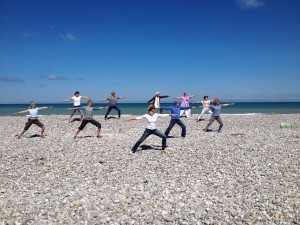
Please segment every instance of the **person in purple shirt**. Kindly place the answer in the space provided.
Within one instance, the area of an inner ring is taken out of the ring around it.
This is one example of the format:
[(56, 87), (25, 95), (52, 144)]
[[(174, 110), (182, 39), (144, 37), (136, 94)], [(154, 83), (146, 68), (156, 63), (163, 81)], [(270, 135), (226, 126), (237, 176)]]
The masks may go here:
[[(193, 95), (189, 96), (187, 92), (184, 92), (183, 96), (179, 97), (175, 97), (172, 99), (181, 99), (182, 101), (180, 106), (185, 107), (189, 107), (189, 101), (190, 99), (195, 97), (199, 95)], [(188, 119), (191, 115), (191, 109), (186, 109), (188, 110), (181, 110), (180, 113), (180, 117), (184, 116), (182, 115), (185, 114)]]
[(161, 107), (161, 109), (167, 110), (171, 110), (171, 114), (173, 114), (171, 117), (170, 123), (168, 127), (165, 132), (165, 135), (168, 137), (169, 134), (174, 125), (177, 124), (182, 128), (181, 137), (185, 137), (186, 135), (186, 127), (184, 123), (180, 120), (180, 110), (190, 109), (193, 107), (186, 107), (180, 106), (180, 102), (178, 101), (174, 101), (174, 106), (165, 107)]
[(210, 107), (212, 111), (212, 114), (209, 122), (203, 130), (203, 131), (208, 132), (208, 131), (212, 131), (209, 127), (216, 119), (219, 124), (219, 127), (218, 132), (221, 133), (221, 130), (223, 126), (223, 124), (222, 120), (220, 116), (220, 111), (223, 106), (229, 106), (234, 105), (234, 103), (228, 104), (220, 104), (220, 100), (218, 99), (214, 99), (213, 103)]

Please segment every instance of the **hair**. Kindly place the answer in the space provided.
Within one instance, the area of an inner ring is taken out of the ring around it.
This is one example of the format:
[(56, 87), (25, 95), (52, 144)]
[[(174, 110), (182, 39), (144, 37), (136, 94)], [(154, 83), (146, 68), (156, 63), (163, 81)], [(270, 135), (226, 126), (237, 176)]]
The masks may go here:
[(208, 96), (204, 96), (203, 99), (208, 98)]
[(111, 92), (112, 95), (117, 93), (114, 91)]
[(35, 102), (33, 101), (31, 101), (29, 107), (30, 109), (34, 108), (31, 106), (34, 104), (35, 106)]
[(148, 112), (152, 111), (153, 108), (154, 110), (155, 106), (153, 104), (148, 107)]
[(73, 94), (75, 95), (80, 93), (81, 92), (77, 91)]
[(218, 99), (214, 99), (213, 103), (214, 101), (214, 105), (216, 105), (218, 101), (219, 102), (221, 101), (217, 98)]
[(92, 99), (88, 99), (87, 101), (87, 105), (89, 102), (92, 102)]

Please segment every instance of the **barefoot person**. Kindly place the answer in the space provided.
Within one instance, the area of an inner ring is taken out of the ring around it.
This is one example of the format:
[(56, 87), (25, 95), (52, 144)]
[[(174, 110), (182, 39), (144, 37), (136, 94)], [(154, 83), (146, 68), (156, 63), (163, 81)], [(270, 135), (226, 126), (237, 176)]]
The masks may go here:
[(148, 114), (146, 114), (142, 116), (130, 118), (127, 120), (134, 120), (145, 119), (147, 120), (146, 129), (143, 134), (142, 136), (131, 149), (132, 153), (135, 153), (138, 148), (143, 141), (149, 136), (153, 134), (157, 136), (162, 138), (162, 149), (163, 151), (166, 147), (166, 140), (167, 136), (157, 129), (156, 124), (158, 116), (159, 117), (165, 117), (173, 115), (171, 114), (157, 114), (154, 105), (150, 105), (148, 109)]
[(166, 131), (165, 130), (165, 135), (168, 136), (171, 130), (175, 124), (177, 124), (182, 128), (181, 137), (185, 137), (186, 135), (186, 127), (184, 123), (180, 120), (180, 110), (192, 109), (191, 108), (193, 107), (184, 107), (180, 106), (180, 102), (179, 101), (175, 101), (174, 104), (174, 106), (165, 107), (161, 107), (162, 109), (167, 110), (171, 110), (172, 115), (169, 126), (168, 127)]
[[(183, 96), (179, 97), (175, 97), (172, 99), (179, 99), (183, 100), (181, 102), (181, 106), (184, 107), (189, 107), (189, 101), (190, 99), (195, 97), (199, 95), (193, 95), (189, 96), (187, 92), (184, 92)], [(185, 110), (181, 110), (180, 113), (180, 117), (183, 116), (184, 113), (185, 115), (188, 119), (191, 115), (191, 109), (187, 109)]]
[(106, 121), (107, 119), (107, 117), (111, 110), (114, 109), (118, 112), (118, 118), (122, 117), (121, 116), (121, 110), (118, 108), (117, 103), (118, 99), (123, 99), (127, 97), (123, 96), (116, 97), (116, 92), (114, 91), (111, 92), (111, 97), (102, 99), (101, 101), (100, 99), (100, 102), (107, 101), (109, 101), (109, 106), (104, 118), (105, 118)]
[(44, 133), (45, 127), (38, 119), (38, 111), (46, 109), (52, 108), (52, 106), (38, 107), (37, 108), (34, 102), (31, 102), (30, 105), (29, 109), (14, 113), (15, 114), (29, 113), (29, 117), (28, 121), (25, 125), (24, 129), (22, 131), (18, 136), (18, 138), (22, 138), (20, 137), (29, 129), (32, 124), (35, 124), (41, 128), (41, 133), (40, 137), (43, 138), (44, 138)]
[(211, 109), (210, 111), (210, 106), (211, 100), (208, 100), (208, 96), (204, 96), (202, 101), (197, 101), (193, 103), (202, 103), (202, 106), (203, 108), (201, 113), (198, 117), (196, 121), (197, 122), (204, 120), (203, 118), (202, 118), (205, 113), (213, 114), (212, 113)]
[(73, 107), (74, 109), (70, 116), (69, 121), (70, 124), (72, 117), (75, 113), (77, 110), (80, 113), (81, 117), (80, 116), (80, 121), (82, 121), (83, 117), (83, 113), (81, 109), (79, 108), (81, 103), (81, 99), (90, 99), (90, 97), (88, 96), (80, 96), (80, 92), (78, 91), (77, 90), (74, 94), (74, 96), (63, 101), (61, 102), (67, 102), (72, 100), (74, 101), (73, 106), (75, 107)]
[[(169, 95), (161, 96), (159, 92), (156, 92), (154, 97), (152, 98), (148, 101), (146, 102), (148, 103), (152, 102), (152, 103), (158, 110), (160, 107), (160, 99), (164, 98), (168, 98), (170, 96), (167, 96)], [(163, 111), (164, 110), (160, 109), (160, 113), (163, 113)]]
[[(91, 107), (92, 103), (92, 101), (90, 98), (87, 102), (87, 106), (81, 107), (80, 108), (80, 109), (84, 109), (85, 112), (84, 117), (82, 121), (75, 134), (74, 138), (75, 140), (80, 131), (84, 129), (84, 128), (88, 123), (92, 123), (94, 125), (98, 128), (97, 131), (97, 137), (100, 138), (101, 124), (97, 121), (93, 119), (93, 110), (99, 110), (107, 108), (108, 107), (101, 107), (95, 108)], [(74, 110), (74, 108), (67, 108), (70, 110)]]
[(212, 115), (209, 122), (206, 126), (203, 131), (207, 132), (209, 131), (213, 131), (210, 129), (208, 129), (211, 124), (212, 124), (216, 119), (219, 124), (219, 127), (218, 132), (220, 133), (223, 126), (223, 124), (222, 120), (220, 116), (220, 111), (223, 106), (229, 106), (234, 105), (234, 103), (228, 104), (220, 104), (220, 100), (219, 99), (215, 99), (213, 102), (213, 105), (210, 105), (210, 107), (212, 110)]

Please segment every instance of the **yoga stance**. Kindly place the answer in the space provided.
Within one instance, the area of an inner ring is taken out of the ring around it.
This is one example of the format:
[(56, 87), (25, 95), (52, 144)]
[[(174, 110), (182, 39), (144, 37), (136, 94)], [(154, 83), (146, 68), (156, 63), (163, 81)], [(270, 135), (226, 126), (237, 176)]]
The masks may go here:
[(162, 109), (167, 110), (171, 110), (172, 115), (171, 118), (170, 123), (168, 127), (165, 132), (165, 135), (168, 137), (169, 134), (174, 125), (177, 124), (182, 128), (181, 137), (185, 137), (186, 135), (186, 127), (184, 123), (180, 120), (180, 110), (192, 109), (191, 108), (193, 107), (184, 107), (180, 106), (180, 102), (179, 101), (175, 101), (174, 104), (174, 106), (165, 107), (161, 107)]
[(210, 105), (210, 107), (212, 110), (212, 114), (208, 124), (206, 126), (203, 131), (208, 132), (208, 131), (212, 131), (209, 127), (216, 119), (219, 124), (219, 127), (218, 132), (221, 133), (221, 130), (223, 126), (223, 124), (222, 120), (220, 116), (220, 111), (223, 106), (231, 106), (235, 104), (236, 103), (226, 104), (220, 104), (220, 100), (219, 99), (215, 99), (213, 102), (214, 105)]
[(101, 101), (100, 99), (100, 102), (107, 101), (109, 101), (109, 106), (104, 118), (105, 118), (105, 120), (109, 119), (107, 117), (111, 110), (114, 109), (118, 112), (118, 118), (122, 117), (121, 116), (121, 110), (118, 108), (117, 103), (118, 99), (123, 99), (127, 97), (123, 96), (116, 97), (116, 92), (114, 91), (111, 92), (111, 97), (102, 99)]
[[(185, 107), (189, 107), (189, 101), (190, 99), (195, 97), (199, 95), (193, 95), (189, 96), (187, 92), (184, 92), (183, 96), (179, 97), (175, 97), (172, 99), (181, 99), (182, 101), (181, 100), (181, 105), (179, 106)], [(191, 109), (187, 109), (185, 110), (181, 110), (180, 113), (180, 117), (182, 117), (184, 113), (185, 115), (188, 119), (191, 115)]]
[(81, 117), (80, 116), (80, 121), (82, 121), (83, 117), (83, 112), (80, 108), (81, 103), (81, 99), (90, 99), (90, 97), (88, 96), (82, 96), (78, 95), (81, 93), (78, 91), (77, 90), (74, 94), (74, 96), (63, 101), (61, 102), (67, 102), (73, 100), (74, 100), (73, 107), (74, 105), (73, 110), (73, 112), (71, 114), (69, 119), (69, 123), (73, 121), (71, 121), (73, 115), (74, 115), (77, 110), (80, 113)]
[(212, 111), (210, 109), (210, 104), (211, 100), (208, 100), (208, 96), (204, 96), (202, 101), (197, 101), (193, 103), (202, 103), (202, 107), (203, 107), (201, 114), (198, 117), (196, 121), (197, 122), (204, 120), (203, 118), (202, 118), (205, 113), (213, 114), (212, 113)]
[(142, 136), (131, 149), (132, 153), (135, 153), (138, 148), (143, 141), (149, 136), (153, 134), (157, 136), (162, 138), (162, 149), (163, 151), (166, 147), (166, 140), (167, 136), (157, 129), (156, 124), (157, 118), (159, 117), (163, 117), (172, 116), (172, 114), (158, 114), (154, 111), (156, 111), (156, 108), (152, 105), (150, 105), (148, 109), (148, 114), (146, 114), (142, 116), (130, 118), (127, 120), (133, 120), (146, 119), (147, 121), (146, 128)]
[(156, 109), (160, 109), (160, 114), (161, 113), (163, 113), (163, 110), (161, 109), (160, 108), (160, 99), (164, 98), (168, 98), (169, 97), (168, 95), (162, 96), (161, 96), (159, 92), (156, 92), (154, 97), (150, 99), (147, 103), (153, 102), (152, 103), (155, 107)]
[[(97, 131), (97, 137), (100, 138), (101, 126), (101, 124), (97, 121), (93, 119), (93, 110), (99, 110), (107, 108), (108, 107), (101, 107), (95, 108), (91, 107), (92, 103), (92, 101), (90, 98), (87, 102), (87, 106), (81, 107), (80, 108), (80, 109), (84, 109), (85, 112), (84, 117), (82, 121), (75, 134), (74, 139), (76, 139), (80, 131), (84, 129), (84, 128), (88, 123), (92, 123), (94, 125), (98, 128)], [(74, 108), (67, 108), (70, 110), (74, 110)]]
[(38, 107), (37, 108), (34, 102), (31, 102), (30, 105), (29, 109), (14, 113), (15, 114), (29, 113), (29, 118), (24, 128), (21, 132), (17, 137), (18, 137), (18, 139), (29, 129), (32, 124), (35, 124), (41, 128), (41, 133), (40, 137), (43, 138), (44, 138), (44, 132), (45, 128), (44, 124), (41, 123), (38, 119), (38, 111), (46, 109), (52, 108), (52, 106)]

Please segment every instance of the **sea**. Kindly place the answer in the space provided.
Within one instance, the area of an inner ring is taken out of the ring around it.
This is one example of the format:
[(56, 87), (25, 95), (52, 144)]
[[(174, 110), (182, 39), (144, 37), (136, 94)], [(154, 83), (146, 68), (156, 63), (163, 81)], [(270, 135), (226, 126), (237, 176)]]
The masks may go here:
[[(300, 102), (239, 102), (232, 106), (223, 107), (221, 111), (222, 114), (237, 114), (241, 115), (262, 114), (296, 114), (300, 113)], [(146, 113), (149, 105), (148, 103), (118, 103), (118, 107), (120, 108), (122, 115), (142, 115)], [(50, 103), (44, 103), (42, 104), (37, 104), (37, 107), (48, 106), (53, 106), (53, 108), (40, 111), (39, 115), (69, 115), (71, 111), (67, 109), (73, 106), (71, 103), (64, 104)], [(28, 109), (29, 105), (27, 104), (0, 104), (0, 116), (11, 116), (16, 112)], [(94, 115), (105, 115), (107, 109), (102, 110), (98, 110), (94, 111)], [(192, 108), (192, 114), (200, 114), (203, 108)], [(108, 104), (102, 103), (95, 103), (92, 107), (108, 106)], [(117, 112), (113, 109), (110, 114), (110, 116), (117, 116)], [(171, 106), (173, 103), (161, 103), (161, 106)], [(191, 104), (191, 106), (201, 106), (201, 104)], [(24, 116), (24, 114), (19, 114), (13, 116)], [(164, 112), (167, 113), (166, 109)]]

